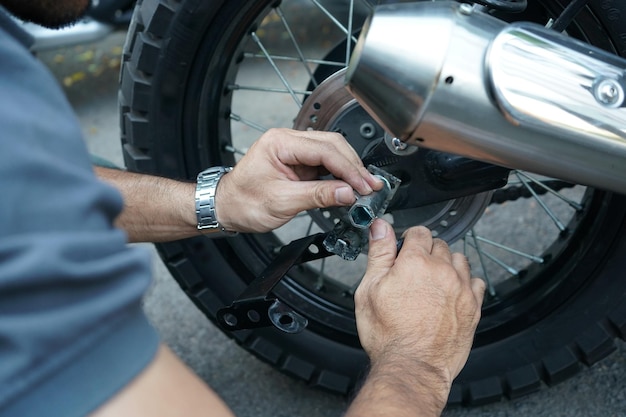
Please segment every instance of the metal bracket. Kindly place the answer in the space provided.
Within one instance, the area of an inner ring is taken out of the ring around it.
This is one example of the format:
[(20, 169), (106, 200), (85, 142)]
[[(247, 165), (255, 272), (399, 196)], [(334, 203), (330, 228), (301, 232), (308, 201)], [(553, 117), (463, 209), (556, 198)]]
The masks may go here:
[(296, 240), (283, 247), (277, 257), (265, 269), (230, 306), (218, 310), (217, 315), (218, 323), (228, 331), (274, 326), (287, 333), (299, 333), (309, 324), (307, 319), (270, 295), (271, 291), (293, 266), (303, 263), (334, 255), (325, 249), (322, 243), (326, 237), (327, 233), (320, 233)]

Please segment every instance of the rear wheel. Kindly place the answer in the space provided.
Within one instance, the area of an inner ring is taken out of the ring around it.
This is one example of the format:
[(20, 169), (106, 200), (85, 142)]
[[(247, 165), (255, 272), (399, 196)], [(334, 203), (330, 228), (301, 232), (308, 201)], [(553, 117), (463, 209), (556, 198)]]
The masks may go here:
[[(125, 162), (131, 170), (191, 180), (207, 166), (236, 164), (239, 156), (269, 127), (310, 127), (342, 131), (355, 149), (362, 154), (384, 135), (379, 126), (332, 85), (345, 63), (358, 31), (374, 2), (365, 0), (204, 1), (200, 0), (144, 0), (136, 9), (125, 48), (121, 79), (121, 121)], [(474, 275), (486, 277), (490, 288), (469, 362), (454, 384), (450, 403), (477, 404), (523, 395), (539, 388), (542, 383), (554, 384), (574, 374), (585, 364), (592, 364), (614, 350), (614, 338), (626, 333), (626, 282), (621, 271), (626, 267), (626, 202), (623, 197), (521, 172), (514, 172), (507, 188), (416, 209), (392, 212), (388, 217), (398, 233), (411, 226), (423, 223), (470, 258)], [(354, 319), (352, 295), (365, 269), (365, 256), (353, 263), (331, 258), (294, 268), (275, 290), (276, 297), (310, 319), (308, 328), (300, 335), (287, 335), (272, 328), (230, 333), (242, 346), (282, 371), (308, 381), (311, 385), (343, 393), (350, 392), (367, 367), (367, 358), (359, 346)], [(276, 232), (215, 241), (201, 237), (158, 245), (160, 255), (183, 289), (208, 318), (215, 321), (216, 310), (231, 302), (260, 273), (284, 244), (303, 235), (329, 230), (341, 213), (333, 209), (304, 213)], [(615, 53), (624, 53), (626, 39), (621, 28), (626, 27), (626, 3), (622, 1), (592, 2), (567, 29), (569, 34)], [(560, 14), (565, 4), (558, 1), (532, 1), (523, 15), (501, 15), (508, 20), (526, 19), (544, 23)], [(314, 108), (317, 113), (310, 115), (301, 109)]]

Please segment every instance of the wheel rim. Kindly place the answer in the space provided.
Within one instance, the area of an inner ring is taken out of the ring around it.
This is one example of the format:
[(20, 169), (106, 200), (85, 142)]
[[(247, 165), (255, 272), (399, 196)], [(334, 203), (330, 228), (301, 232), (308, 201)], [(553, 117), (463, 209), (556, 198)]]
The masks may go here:
[[(357, 33), (365, 13), (371, 9), (370, 2), (345, 0), (337, 12), (330, 9), (337, 2), (310, 1), (313, 13), (305, 15), (308, 20), (319, 20), (318, 30), (324, 34), (324, 41), (315, 45), (303, 43), (311, 33), (297, 31), (305, 26), (296, 23), (303, 1), (283, 1), (279, 6), (269, 2), (249, 2), (255, 4), (243, 7), (228, 39), (240, 39), (237, 50), (225, 46), (221, 64), (206, 63), (199, 68), (220, 65), (221, 82), (216, 83), (215, 76), (204, 79), (198, 110), (188, 112), (193, 130), (189, 135), (190, 160), (199, 160), (197, 167), (208, 164), (234, 164), (252, 142), (270, 127), (293, 127), (293, 121), (306, 99), (321, 82), (315, 78), (323, 78), (344, 66), (356, 37), (346, 37), (345, 33)], [(556, 268), (572, 268), (571, 256), (589, 250), (596, 227), (605, 221), (604, 202), (611, 200), (609, 195), (578, 186), (559, 190), (544, 186), (544, 178), (515, 170), (509, 185), (509, 192), (530, 195), (530, 198), (488, 206), (480, 219), (470, 218), (469, 225), (461, 239), (452, 244), (452, 249), (466, 254), (470, 260), (473, 275), (486, 278), (489, 290), (477, 339), (477, 345), (518, 332), (551, 311), (559, 305), (542, 306), (540, 313), (535, 310), (548, 295), (558, 292), (561, 302), (573, 294), (584, 282), (565, 285), (566, 272), (555, 273)], [(335, 332), (335, 337), (352, 336), (345, 341), (356, 345), (352, 295), (365, 271), (366, 261), (364, 256), (350, 264), (334, 257), (294, 268), (275, 291), (278, 296), (312, 320), (311, 328)], [(309, 234), (327, 230), (338, 215), (329, 210), (303, 214), (275, 233), (242, 236), (229, 242), (248, 272), (246, 279), (254, 279), (285, 243)], [(445, 229), (452, 213), (456, 216), (466, 214), (442, 205), (438, 210), (448, 216), (430, 216), (430, 225)], [(530, 12), (533, 20), (540, 21), (560, 10), (559, 4), (548, 8), (541, 6)], [(574, 25), (571, 34), (597, 44), (606, 40), (602, 33), (585, 33)], [(339, 45), (345, 45), (345, 54), (340, 61), (332, 53)], [(216, 131), (220, 140), (203, 142), (197, 138), (214, 137)], [(535, 239), (520, 239), (522, 229)], [(268, 77), (258, 77), (258, 71), (262, 65)], [(413, 225), (410, 218), (398, 222), (405, 226)], [(249, 103), (266, 103), (261, 109)], [(527, 317), (528, 311), (536, 311), (532, 318)], [(205, 150), (198, 154), (198, 142)], [(285, 53), (284, 45), (289, 46), (291, 52)], [(584, 14), (579, 20), (590, 19)]]

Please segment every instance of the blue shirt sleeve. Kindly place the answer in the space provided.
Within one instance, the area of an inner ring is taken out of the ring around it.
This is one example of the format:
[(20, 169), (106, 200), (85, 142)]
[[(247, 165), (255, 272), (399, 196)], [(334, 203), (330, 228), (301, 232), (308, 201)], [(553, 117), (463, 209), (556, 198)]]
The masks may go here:
[(10, 32), (7, 26), (13, 23), (4, 14), (0, 19), (0, 416), (78, 416), (87, 414), (113, 395), (141, 371), (153, 358), (158, 345), (157, 335), (146, 321), (140, 306), (141, 298), (150, 282), (149, 254), (141, 248), (126, 246), (126, 235), (111, 224), (122, 208), (122, 199), (117, 191), (97, 180), (93, 172), (78, 123), (62, 92), (51, 75)]

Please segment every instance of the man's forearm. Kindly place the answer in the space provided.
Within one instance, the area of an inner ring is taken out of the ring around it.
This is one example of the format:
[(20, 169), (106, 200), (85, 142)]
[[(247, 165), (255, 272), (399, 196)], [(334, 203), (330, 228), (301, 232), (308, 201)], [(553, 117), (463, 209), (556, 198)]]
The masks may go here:
[(449, 384), (429, 366), (421, 363), (417, 364), (408, 359), (406, 361), (382, 362), (373, 366), (363, 386), (347, 411), (345, 417), (432, 417), (439, 416), (445, 406), (449, 392)]
[(191, 237), (199, 234), (195, 212), (195, 183), (189, 183), (158, 177), (99, 167), (95, 167), (96, 174), (104, 181), (112, 185), (120, 191), (124, 200), (124, 210), (116, 220), (116, 225), (126, 231), (130, 242), (159, 242), (176, 240)]

